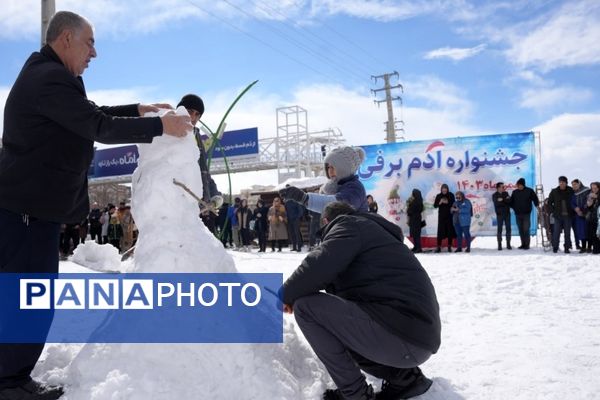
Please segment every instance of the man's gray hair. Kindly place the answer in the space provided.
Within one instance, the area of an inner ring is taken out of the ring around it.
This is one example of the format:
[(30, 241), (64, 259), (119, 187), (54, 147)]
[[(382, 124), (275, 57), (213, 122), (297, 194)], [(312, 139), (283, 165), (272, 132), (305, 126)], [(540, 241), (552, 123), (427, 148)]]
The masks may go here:
[(77, 32), (90, 23), (85, 18), (75, 13), (68, 11), (58, 11), (50, 20), (46, 33), (46, 43), (51, 43), (57, 39), (64, 30), (71, 29)]

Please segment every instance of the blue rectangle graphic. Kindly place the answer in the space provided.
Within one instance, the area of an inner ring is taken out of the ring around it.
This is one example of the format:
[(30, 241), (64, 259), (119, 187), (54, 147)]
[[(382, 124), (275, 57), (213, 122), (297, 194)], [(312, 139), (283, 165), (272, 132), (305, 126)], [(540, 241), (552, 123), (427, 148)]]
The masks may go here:
[(259, 153), (258, 138), (258, 128), (249, 128), (245, 129), (224, 132), (223, 136), (214, 150), (213, 155), (213, 159), (219, 159), (225, 156), (229, 158), (235, 157), (256, 155)]
[(139, 156), (137, 145), (129, 145), (99, 150), (95, 151), (93, 163), (93, 168), (88, 176), (95, 178), (128, 175), (132, 174), (136, 168)]
[(111, 274), (0, 274), (0, 343), (276, 343), (283, 341), (282, 314), (278, 307), (278, 299), (272, 294), (282, 286), (282, 274), (212, 274), (190, 273), (168, 274), (153, 273)]

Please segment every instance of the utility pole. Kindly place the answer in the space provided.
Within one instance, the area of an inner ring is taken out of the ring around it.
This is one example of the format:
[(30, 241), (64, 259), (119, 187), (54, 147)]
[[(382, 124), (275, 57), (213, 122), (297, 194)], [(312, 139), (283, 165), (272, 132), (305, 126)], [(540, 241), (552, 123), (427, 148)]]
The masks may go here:
[[(396, 143), (396, 132), (404, 132), (403, 126), (404, 124), (403, 120), (396, 121), (393, 114), (392, 102), (395, 100), (399, 101), (402, 107), (402, 98), (399, 96), (392, 97), (391, 91), (398, 88), (403, 92), (403, 87), (400, 83), (392, 87), (390, 83), (390, 78), (395, 76), (398, 80), (399, 76), (398, 72), (394, 71), (393, 73), (388, 73), (377, 76), (370, 76), (376, 84), (378, 79), (383, 79), (384, 83), (384, 88), (372, 89), (371, 92), (375, 95), (381, 91), (385, 91), (386, 96), (385, 100), (374, 100), (374, 103), (378, 105), (383, 102), (386, 102), (387, 108), (388, 119), (386, 123), (386, 139), (387, 143)], [(400, 123), (402, 127), (396, 129), (396, 123)], [(400, 136), (400, 139), (404, 140), (404, 136)]]
[(41, 0), (41, 46), (43, 47), (46, 43), (46, 33), (49, 22), (52, 17), (55, 13), (56, 8), (55, 5), (55, 0)]

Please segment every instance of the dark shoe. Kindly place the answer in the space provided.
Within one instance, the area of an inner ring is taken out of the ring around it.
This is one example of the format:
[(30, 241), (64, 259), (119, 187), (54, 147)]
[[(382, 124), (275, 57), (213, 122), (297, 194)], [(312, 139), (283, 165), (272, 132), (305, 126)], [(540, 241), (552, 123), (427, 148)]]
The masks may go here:
[(435, 253), (441, 253), (441, 248), (439, 247), (437, 247), (435, 251)]
[(455, 251), (455, 253), (457, 253), (462, 252), (462, 248), (457, 248)]
[(570, 250), (568, 248), (564, 250), (565, 255), (566, 254), (570, 254)]
[(500, 243), (498, 243), (498, 251), (501, 251), (502, 249), (502, 244)]
[(529, 250), (530, 248), (530, 246), (523, 246), (522, 249), (525, 250)]
[(519, 249), (524, 249), (525, 246), (522, 245), (517, 248)]
[(506, 247), (508, 250), (512, 250), (512, 248), (509, 242)]
[(404, 386), (399, 385), (386, 381), (383, 382), (381, 391), (375, 394), (375, 400), (397, 400), (408, 399), (423, 394), (428, 391), (432, 384), (432, 380), (425, 377), (417, 367), (418, 373), (412, 383)]
[(282, 250), (281, 248), (276, 251), (280, 252), (282, 251)]
[[(345, 400), (339, 389), (327, 389), (323, 394), (322, 400)], [(374, 400), (376, 399), (374, 391), (371, 385), (368, 385), (366, 390), (360, 400)]]
[(423, 250), (419, 248), (417, 249), (413, 249), (413, 253), (422, 253), (423, 251)]
[(35, 381), (32, 380), (27, 383), (18, 387), (12, 388), (8, 388), (0, 390), (0, 400), (55, 400), (60, 398), (64, 393), (63, 389), (60, 387), (45, 386)]
[(468, 247), (465, 251), (466, 253), (470, 253), (471, 249), (469, 248)]
[(587, 249), (583, 248), (582, 249), (581, 248), (579, 252), (582, 253), (580, 254), (587, 253)]
[(553, 253), (557, 253), (558, 252), (558, 248), (553, 248)]
[(325, 400), (343, 400), (343, 397), (339, 389), (327, 389), (323, 394), (322, 399)]
[(448, 249), (448, 252), (452, 252), (452, 248), (450, 246), (446, 249)]

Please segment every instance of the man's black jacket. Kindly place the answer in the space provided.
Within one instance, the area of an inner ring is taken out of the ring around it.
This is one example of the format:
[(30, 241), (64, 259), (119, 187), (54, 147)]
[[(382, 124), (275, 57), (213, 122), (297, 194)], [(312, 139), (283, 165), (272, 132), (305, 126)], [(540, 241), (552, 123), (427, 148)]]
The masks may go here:
[(524, 189), (514, 189), (511, 195), (511, 205), (516, 215), (528, 214), (532, 212), (532, 202), (537, 208), (539, 205), (539, 200), (536, 194), (532, 189), (528, 187), (524, 187)]
[(379, 215), (371, 213), (357, 213), (339, 216), (327, 225), (322, 234), (323, 238), (321, 246), (307, 255), (301, 264), (283, 285), (283, 302), (292, 305), (296, 299), (323, 290), (356, 303), (378, 323), (391, 332), (417, 346), (435, 353), (439, 349), (441, 328), (438, 304), (433, 286), (427, 274), (411, 251), (402, 242), (402, 230)]
[[(559, 185), (552, 189), (548, 197), (548, 205), (549, 205), (553, 215), (556, 218), (560, 218), (566, 216), (572, 218), (575, 214), (574, 210), (572, 207), (571, 202), (572, 198), (575, 194), (573, 188), (569, 186), (566, 187), (565, 190), (561, 190)], [(563, 212), (567, 214), (563, 216)]]
[(160, 118), (127, 118), (139, 117), (137, 105), (109, 107), (99, 107), (87, 99), (82, 79), (74, 76), (67, 70), (51, 47), (45, 45), (40, 52), (33, 53), (26, 62), (11, 90), (6, 102), (4, 117), (3, 145), (0, 155), (0, 208), (52, 222), (79, 222), (85, 218), (89, 209), (87, 175), (93, 156), (94, 141), (105, 143), (150, 143), (154, 137), (162, 134), (162, 124)]
[(510, 198), (509, 193), (505, 191), (500, 193), (496, 191), (492, 196), (492, 198), (496, 214), (501, 215), (510, 215)]

